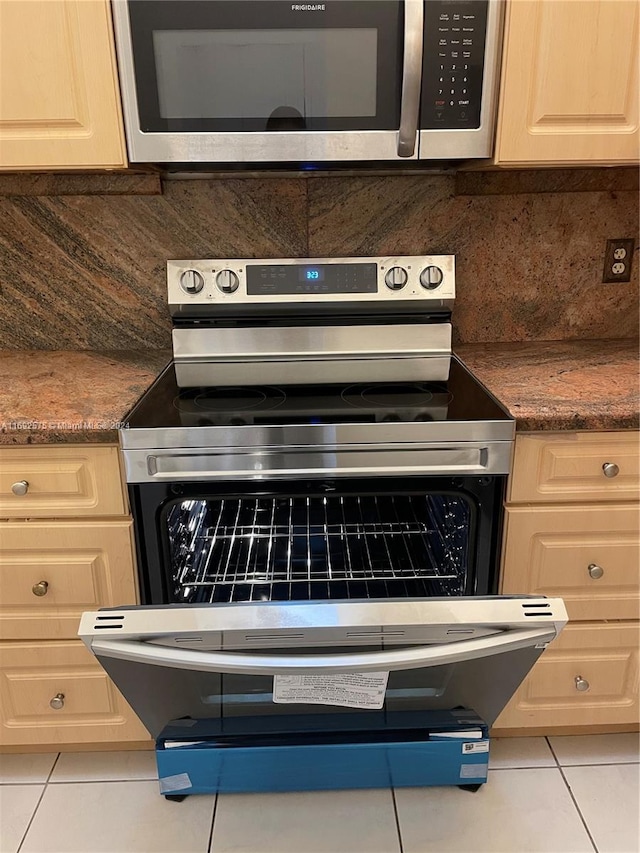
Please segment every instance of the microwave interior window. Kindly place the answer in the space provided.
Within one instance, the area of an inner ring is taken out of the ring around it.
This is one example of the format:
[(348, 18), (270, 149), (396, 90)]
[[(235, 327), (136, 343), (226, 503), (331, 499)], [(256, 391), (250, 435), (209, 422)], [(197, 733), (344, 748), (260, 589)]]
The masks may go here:
[(262, 130), (311, 130), (309, 120), (314, 118), (369, 117), (377, 115), (377, 28), (346, 28), (342, 29), (200, 30), (154, 30), (153, 41), (160, 117), (169, 120), (210, 119), (263, 120)]

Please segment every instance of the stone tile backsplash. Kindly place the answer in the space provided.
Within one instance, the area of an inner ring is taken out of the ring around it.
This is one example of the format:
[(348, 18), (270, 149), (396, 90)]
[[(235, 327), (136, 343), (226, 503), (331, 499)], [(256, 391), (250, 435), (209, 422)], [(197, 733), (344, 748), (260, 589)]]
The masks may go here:
[(170, 324), (166, 302), (166, 260), (172, 258), (241, 257), (273, 257), (305, 255), (307, 243), (305, 182), (273, 179), (258, 181), (240, 179), (224, 181), (172, 181), (165, 184), (162, 196), (29, 196), (0, 198), (0, 316), (4, 319), (0, 331), (0, 349), (130, 349), (171, 347)]
[(319, 179), (309, 183), (309, 250), (311, 255), (356, 255), (446, 253), (456, 254), (456, 303), (453, 319), (455, 338), (459, 343), (590, 338), (627, 338), (638, 334), (638, 257), (634, 259), (632, 282), (605, 286), (601, 281), (606, 238), (638, 235), (638, 200), (636, 192), (597, 192), (456, 196), (453, 177), (386, 177), (382, 178)]
[[(606, 285), (601, 283), (605, 239), (638, 235), (638, 194), (633, 189), (568, 192), (521, 192), (495, 194), (457, 195), (455, 175), (395, 176), (227, 177), (217, 179), (164, 181), (162, 195), (13, 195), (0, 197), (0, 349), (129, 349), (170, 347), (170, 330), (165, 291), (165, 260), (172, 258), (209, 257), (265, 257), (445, 253), (457, 254), (457, 298), (453, 321), (457, 342), (628, 338), (638, 335), (638, 256), (630, 284)], [(476, 177), (466, 186), (481, 192), (482, 182)]]

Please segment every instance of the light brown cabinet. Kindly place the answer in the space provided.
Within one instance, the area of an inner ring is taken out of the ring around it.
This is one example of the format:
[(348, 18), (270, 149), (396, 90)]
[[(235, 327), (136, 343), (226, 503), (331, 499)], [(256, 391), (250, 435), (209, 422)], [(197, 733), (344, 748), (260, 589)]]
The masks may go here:
[(109, 0), (0, 0), (0, 170), (122, 168), (127, 165)]
[(82, 612), (105, 606), (117, 606), (136, 601), (132, 552), (132, 523), (129, 519), (94, 522), (77, 521), (4, 522), (0, 528), (0, 640), (75, 638)]
[(637, 433), (562, 433), (517, 436), (506, 517), (500, 592), (505, 594), (524, 593), (563, 597), (570, 621), (558, 639), (549, 646), (494, 725), (496, 730), (536, 728), (549, 731), (588, 726), (636, 726), (640, 723), (638, 701), (638, 667), (640, 584), (640, 506), (638, 490), (638, 466), (640, 451)]
[(0, 643), (0, 697), (1, 719), (0, 744), (9, 746), (102, 743), (148, 740), (149, 735), (104, 671), (81, 641), (45, 642)]
[(602, 501), (637, 501), (640, 495), (640, 458), (638, 436), (635, 432), (606, 433), (568, 432), (569, 433), (520, 435), (516, 442), (513, 468), (508, 499), (510, 503), (544, 503)]
[(503, 594), (518, 594), (524, 590), (531, 594), (563, 597), (570, 620), (619, 620), (639, 618), (640, 589), (638, 558), (640, 551), (640, 533), (638, 527), (638, 505), (626, 503), (609, 506), (512, 506), (506, 509), (508, 534), (505, 540)]
[(495, 163), (506, 166), (547, 165), (609, 165), (638, 162), (640, 158), (640, 140), (639, 121), (640, 91), (638, 80), (639, 61), (640, 5), (637, 0), (511, 0), (507, 3), (495, 157)]
[(495, 728), (547, 728), (551, 731), (560, 727), (629, 725), (632, 729), (638, 722), (638, 660), (639, 636), (637, 623), (621, 622), (617, 623), (587, 623), (569, 624), (545, 652), (511, 702), (496, 721)]
[[(44, 446), (34, 448), (0, 447), (0, 523), (0, 747), (40, 746), (44, 748), (91, 743), (117, 743), (149, 740), (148, 733), (92, 655), (76, 637), (83, 610), (137, 603), (131, 519), (128, 515), (117, 450), (111, 446)], [(15, 490), (11, 488), (27, 482), (28, 487)]]
[(69, 446), (43, 446), (38, 447), (9, 447), (1, 449), (0, 472), (0, 518), (51, 518), (83, 516), (120, 516), (127, 513), (119, 467), (117, 447)]

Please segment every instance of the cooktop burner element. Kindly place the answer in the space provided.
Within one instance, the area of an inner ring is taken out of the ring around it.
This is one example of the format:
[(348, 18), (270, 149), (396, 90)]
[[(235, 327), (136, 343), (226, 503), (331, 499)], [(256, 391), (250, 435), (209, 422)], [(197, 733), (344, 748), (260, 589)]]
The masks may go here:
[(252, 410), (269, 410), (281, 405), (286, 399), (286, 392), (281, 389), (267, 386), (257, 387), (215, 387), (203, 389), (191, 389), (182, 392), (174, 399), (174, 406), (180, 411), (193, 412), (195, 407), (203, 413), (210, 412), (244, 412)]
[(395, 383), (393, 384), (373, 384), (364, 386), (358, 385), (350, 386), (343, 391), (342, 398), (351, 405), (368, 408), (379, 406), (387, 408), (413, 408), (428, 405), (433, 398), (433, 393), (426, 386), (415, 383)]

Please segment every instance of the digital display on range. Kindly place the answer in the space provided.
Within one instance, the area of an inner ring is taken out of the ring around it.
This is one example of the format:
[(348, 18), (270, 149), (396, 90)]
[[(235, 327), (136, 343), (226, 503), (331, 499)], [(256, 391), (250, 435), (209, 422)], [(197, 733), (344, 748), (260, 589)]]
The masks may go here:
[(344, 264), (335, 264), (286, 264), (262, 264), (258, 265), (246, 264), (247, 295), (307, 295), (369, 293), (377, 293), (377, 263), (364, 263)]
[(324, 269), (320, 267), (299, 267), (299, 280), (307, 282), (324, 281)]

